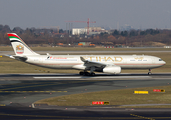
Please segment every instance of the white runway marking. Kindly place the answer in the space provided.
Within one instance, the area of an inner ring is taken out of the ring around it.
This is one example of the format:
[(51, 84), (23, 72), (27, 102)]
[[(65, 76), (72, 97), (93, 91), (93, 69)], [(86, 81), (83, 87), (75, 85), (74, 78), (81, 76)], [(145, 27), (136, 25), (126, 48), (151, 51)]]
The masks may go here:
[(113, 79), (111, 78), (116, 79), (124, 79), (122, 78), (127, 79), (125, 78), (130, 79), (131, 78), (135, 79), (139, 78), (137, 79), (142, 78), (152, 78), (149, 76), (99, 76), (95, 77), (94, 75), (94, 77), (88, 76), (77, 76), (71, 77), (73, 76), (67, 77), (62, 76), (64, 77), (59, 76), (61, 77), (34, 77), (32, 78), (39, 79), (82, 79), (86, 78), (93, 79)]

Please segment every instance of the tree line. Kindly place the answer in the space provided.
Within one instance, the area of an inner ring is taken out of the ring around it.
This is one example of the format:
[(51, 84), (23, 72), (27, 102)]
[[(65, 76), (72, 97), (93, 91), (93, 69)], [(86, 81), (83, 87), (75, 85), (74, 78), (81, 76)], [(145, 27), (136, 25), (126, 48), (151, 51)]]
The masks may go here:
[(32, 44), (37, 45), (47, 44), (48, 45), (55, 46), (59, 43), (62, 43), (66, 45), (70, 44), (71, 45), (76, 45), (76, 43), (81, 42), (91, 42), (92, 44), (99, 45), (110, 45), (114, 46), (118, 45), (129, 46), (137, 47), (142, 46), (142, 47), (147, 46), (158, 46), (171, 45), (171, 30), (150, 29), (142, 30), (131, 30), (127, 31), (111, 30), (108, 32), (101, 33), (97, 35), (93, 35), (89, 36), (85, 35), (73, 36), (67, 33), (69, 33), (69, 32), (62, 29), (59, 30), (55, 29), (49, 29), (41, 28), (43, 29), (37, 28), (28, 28), (24, 30), (19, 27), (16, 27), (11, 30), (9, 26), (7, 25), (0, 25), (0, 45), (10, 45), (9, 39), (6, 33), (13, 32), (18, 34), (27, 44), (32, 45)]

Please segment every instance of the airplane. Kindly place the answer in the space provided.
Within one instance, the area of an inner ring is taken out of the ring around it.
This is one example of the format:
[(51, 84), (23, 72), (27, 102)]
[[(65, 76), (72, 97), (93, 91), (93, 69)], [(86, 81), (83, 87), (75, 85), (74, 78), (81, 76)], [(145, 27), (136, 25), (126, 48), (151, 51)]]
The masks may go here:
[(34, 65), (47, 68), (58, 69), (73, 69), (80, 70), (79, 74), (82, 75), (90, 76), (94, 76), (96, 74), (93, 72), (101, 72), (109, 74), (119, 74), (121, 73), (121, 69), (149, 69), (148, 75), (152, 74), (151, 69), (160, 67), (166, 64), (166, 62), (161, 59), (161, 58), (153, 56), (143, 55), (50, 55), (48, 52), (47, 55), (41, 55), (37, 53), (30, 49), (26, 43), (15, 33), (7, 33), (9, 37), (9, 39), (11, 43), (15, 53), (15, 55), (7, 55), (11, 58)]

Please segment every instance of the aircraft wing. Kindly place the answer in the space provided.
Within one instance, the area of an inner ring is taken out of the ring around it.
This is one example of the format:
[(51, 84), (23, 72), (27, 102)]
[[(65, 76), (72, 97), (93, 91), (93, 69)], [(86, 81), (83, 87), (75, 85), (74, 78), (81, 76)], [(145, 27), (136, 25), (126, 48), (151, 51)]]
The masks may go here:
[(94, 72), (92, 71), (101, 72), (113, 74), (117, 74), (121, 72), (121, 67), (119, 66), (114, 65), (116, 64), (110, 63), (106, 64), (104, 63), (91, 61), (87, 60), (82, 57), (80, 57), (81, 61), (85, 62), (83, 63), (85, 64), (79, 67), (85, 70), (90, 70), (90, 73)]
[(96, 67), (103, 68), (107, 66), (113, 66), (113, 64), (106, 64), (98, 62), (97, 62), (86, 60), (82, 57), (80, 57), (81, 61), (83, 61), (85, 66), (90, 67), (94, 67), (92, 66)]

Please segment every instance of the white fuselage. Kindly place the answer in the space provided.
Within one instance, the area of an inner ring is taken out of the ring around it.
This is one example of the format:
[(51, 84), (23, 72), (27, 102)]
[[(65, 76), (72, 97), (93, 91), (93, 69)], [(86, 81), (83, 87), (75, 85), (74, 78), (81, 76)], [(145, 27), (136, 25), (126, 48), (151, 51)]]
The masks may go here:
[(50, 68), (59, 69), (78, 69), (73, 66), (79, 65), (83, 65), (85, 63), (81, 61), (80, 57), (82, 57), (87, 60), (100, 63), (111, 64), (122, 67), (120, 68), (123, 69), (150, 69), (160, 67), (166, 64), (165, 63), (165, 62), (160, 59), (160, 58), (152, 56), (142, 55), (27, 55), (27, 59), (28, 58), (25, 62), (39, 66)]

